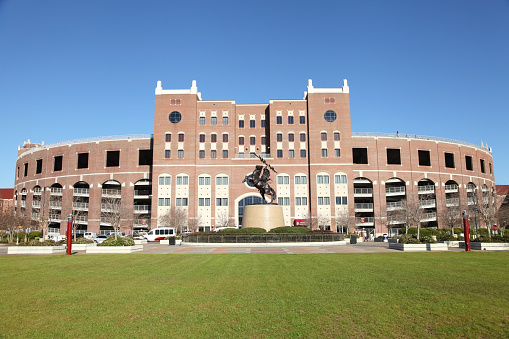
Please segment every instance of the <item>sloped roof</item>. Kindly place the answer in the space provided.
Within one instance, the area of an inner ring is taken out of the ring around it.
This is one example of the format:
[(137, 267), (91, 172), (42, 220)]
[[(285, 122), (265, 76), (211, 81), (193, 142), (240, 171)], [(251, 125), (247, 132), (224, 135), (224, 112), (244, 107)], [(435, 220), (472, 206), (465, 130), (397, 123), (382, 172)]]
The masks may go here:
[(0, 189), (0, 199), (11, 200), (13, 199), (14, 193), (14, 189), (12, 188), (2, 188), (4, 189)]

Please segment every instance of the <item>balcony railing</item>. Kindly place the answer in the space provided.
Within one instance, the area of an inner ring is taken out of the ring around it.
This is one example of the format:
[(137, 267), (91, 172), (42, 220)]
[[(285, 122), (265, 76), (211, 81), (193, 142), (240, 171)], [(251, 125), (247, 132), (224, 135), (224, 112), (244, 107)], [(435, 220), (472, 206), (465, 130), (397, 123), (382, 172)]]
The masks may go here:
[(62, 195), (63, 189), (61, 188), (54, 187), (50, 187), (50, 194), (53, 195)]
[(151, 206), (149, 205), (134, 205), (133, 208), (135, 213), (146, 213), (150, 212), (151, 208)]
[(50, 208), (57, 209), (61, 209), (62, 205), (62, 202), (60, 201), (50, 201)]
[(40, 208), (41, 206), (41, 201), (34, 201), (36, 200), (32, 201), (32, 207), (35, 208)]
[(475, 191), (476, 187), (472, 185), (467, 185), (467, 190), (466, 188), (467, 192), (468, 192), (470, 193)]
[(434, 199), (431, 199), (427, 200), (420, 200), (419, 203), (420, 208), (432, 208), (436, 206), (436, 200)]
[(73, 208), (77, 210), (88, 210), (89, 204), (90, 203), (78, 202), (73, 202)]
[(135, 190), (134, 192), (134, 196), (135, 198), (144, 197), (150, 197), (152, 194), (151, 190)]
[(371, 188), (354, 188), (354, 196), (372, 196), (373, 192), (373, 189)]
[(446, 200), (446, 206), (449, 207), (455, 206), (459, 206), (459, 198), (449, 198), (447, 199)]
[(373, 226), (374, 224), (374, 217), (356, 217), (355, 221), (355, 225), (358, 226)]
[(373, 203), (354, 203), (355, 211), (369, 211), (369, 212), (373, 211)]
[(115, 189), (102, 189), (102, 195), (105, 197), (120, 197), (121, 195), (121, 190)]
[(88, 217), (86, 216), (78, 216), (76, 217), (75, 217), (74, 221), (77, 223), (82, 224), (86, 224), (88, 220)]
[(387, 205), (387, 211), (390, 211), (399, 209), (403, 208), (404, 204), (404, 201), (397, 201), (395, 202), (388, 202)]
[(53, 222), (60, 222), (61, 220), (61, 215), (59, 214), (50, 214), (49, 216), (49, 220)]
[(458, 185), (454, 184), (450, 185), (445, 185), (445, 192), (448, 193), (453, 193), (458, 192)]
[(436, 218), (437, 214), (434, 212), (429, 212), (431, 213), (426, 213), (422, 215), (421, 219), (421, 223), (423, 221), (432, 221), (436, 220)]
[(74, 188), (73, 192), (75, 196), (88, 196), (89, 194), (89, 189), (87, 188)]
[(435, 186), (433, 185), (427, 185), (425, 186), (418, 186), (418, 193), (421, 194), (427, 194), (434, 193), (435, 191)]
[(406, 190), (405, 186), (402, 186), (398, 187), (386, 187), (386, 195), (404, 195)]
[(39, 219), (39, 215), (41, 214), (37, 213), (32, 213), (32, 219), (34, 220), (38, 220)]
[(474, 197), (468, 197), (467, 201), (468, 205), (475, 205), (476, 203), (476, 198)]

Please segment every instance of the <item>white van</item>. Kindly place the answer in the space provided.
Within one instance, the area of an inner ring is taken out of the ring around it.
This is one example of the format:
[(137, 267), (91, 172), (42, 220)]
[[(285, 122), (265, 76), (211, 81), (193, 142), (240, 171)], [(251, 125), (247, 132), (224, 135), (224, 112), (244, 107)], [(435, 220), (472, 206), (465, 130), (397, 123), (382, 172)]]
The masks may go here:
[(85, 232), (84, 234), (84, 238), (91, 239), (93, 239), (96, 235), (96, 233), (94, 232)]
[[(159, 227), (149, 231), (147, 234), (143, 235), (143, 237), (148, 241), (150, 241), (161, 240), (162, 238), (170, 236), (175, 236), (176, 232), (175, 228), (171, 227)], [(157, 238), (161, 238), (161, 239), (157, 239)]]

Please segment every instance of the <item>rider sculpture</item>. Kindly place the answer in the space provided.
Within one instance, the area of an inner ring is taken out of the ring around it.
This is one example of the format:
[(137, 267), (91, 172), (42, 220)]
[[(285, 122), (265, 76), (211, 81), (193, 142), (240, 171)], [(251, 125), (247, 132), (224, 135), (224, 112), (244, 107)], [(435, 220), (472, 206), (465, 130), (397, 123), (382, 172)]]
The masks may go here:
[(271, 180), (270, 177), (270, 172), (268, 168), (271, 165), (266, 165), (265, 167), (261, 165), (256, 165), (255, 170), (244, 178), (243, 182), (247, 181), (250, 186), (256, 187), (259, 191), (261, 195), (263, 203), (266, 203), (265, 196), (266, 194), (271, 196), (271, 200), (270, 203), (273, 203), (276, 199), (276, 194), (274, 190), (267, 182)]

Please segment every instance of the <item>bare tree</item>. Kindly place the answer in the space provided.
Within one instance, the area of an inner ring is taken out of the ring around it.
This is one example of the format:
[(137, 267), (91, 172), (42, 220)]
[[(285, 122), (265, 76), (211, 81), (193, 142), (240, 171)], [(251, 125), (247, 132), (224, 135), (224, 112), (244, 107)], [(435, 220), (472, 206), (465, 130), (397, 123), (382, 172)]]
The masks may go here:
[(88, 204), (84, 197), (77, 196), (73, 196), (72, 209), (72, 231), (73, 229), (74, 240), (76, 240), (76, 233), (78, 227), (79, 227), (81, 219), (83, 219), (87, 214), (88, 208)]
[(117, 238), (117, 234), (119, 231), (122, 218), (126, 219), (125, 211), (122, 210), (121, 199), (112, 197), (103, 197), (101, 201), (101, 217), (102, 221), (109, 224), (113, 227), (114, 231), (115, 241)]
[(349, 211), (348, 209), (344, 209), (337, 213), (335, 217), (335, 221), (336, 227), (340, 229), (342, 234), (343, 232), (344, 234), (344, 229), (346, 228), (348, 234), (351, 230), (351, 229), (355, 227), (355, 218), (349, 215)]
[(488, 230), (488, 235), (491, 239), (492, 231), (492, 226), (496, 219), (498, 212), (499, 207), (501, 204), (502, 196), (493, 195), (488, 191), (483, 194), (481, 199), (478, 199), (476, 206), (482, 221), (485, 225)]
[(424, 208), (422, 208), (423, 202), (432, 198), (426, 194), (421, 195), (415, 195), (409, 196), (403, 205), (403, 209), (405, 212), (404, 216), (407, 227), (405, 228), (408, 234), (408, 227), (417, 227), (417, 239), (420, 239), (420, 233), (421, 221), (424, 217), (425, 213), (426, 213)]
[(318, 228), (322, 230), (326, 230), (327, 227), (330, 227), (331, 223), (331, 218), (327, 216), (320, 214), (319, 214), (317, 218), (317, 222)]
[(454, 235), (454, 228), (457, 227), (462, 227), (462, 212), (459, 206), (451, 206), (449, 207), (445, 207), (440, 213), (439, 217), (442, 222), (443, 222), (449, 229), (450, 227), (451, 235)]
[(223, 211), (218, 214), (215, 219), (216, 227), (228, 227), (230, 224), (230, 219), (228, 213), (228, 212)]
[(187, 210), (183, 208), (179, 207), (172, 207), (169, 211), (159, 217), (159, 225), (170, 226), (175, 227), (177, 233), (181, 233), (183, 229), (187, 228), (188, 221)]

